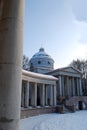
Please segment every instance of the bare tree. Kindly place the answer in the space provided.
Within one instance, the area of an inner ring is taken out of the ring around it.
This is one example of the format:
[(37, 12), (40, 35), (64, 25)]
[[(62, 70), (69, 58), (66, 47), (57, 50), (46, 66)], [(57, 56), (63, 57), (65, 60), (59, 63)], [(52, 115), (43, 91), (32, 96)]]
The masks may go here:
[(86, 62), (87, 61), (83, 60), (77, 59), (78, 60), (73, 60), (70, 64), (69, 66), (72, 66), (81, 71), (82, 71)]
[(82, 73), (82, 87), (83, 95), (86, 96), (87, 96), (87, 77), (85, 75), (87, 74), (85, 66), (86, 66), (87, 62), (86, 60), (82, 60), (76, 59), (78, 60), (73, 60), (70, 64), (70, 66), (72, 66), (81, 71)]
[(29, 62), (29, 58), (25, 55), (23, 55), (22, 68), (25, 70), (29, 70), (30, 69)]

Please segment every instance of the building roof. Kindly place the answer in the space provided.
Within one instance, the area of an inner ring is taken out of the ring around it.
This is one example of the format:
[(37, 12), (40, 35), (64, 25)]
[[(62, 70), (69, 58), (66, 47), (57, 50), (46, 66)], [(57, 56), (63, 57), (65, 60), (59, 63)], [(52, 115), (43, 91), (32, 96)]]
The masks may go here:
[(39, 58), (45, 58), (52, 59), (53, 60), (50, 55), (49, 55), (45, 52), (44, 48), (41, 47), (39, 50), (39, 52), (35, 53), (32, 57), (31, 59), (36, 58), (34, 59)]
[(23, 70), (22, 71), (22, 75), (31, 76), (29, 77), (36, 78), (49, 80), (52, 80), (57, 81), (59, 79), (55, 77), (50, 75), (41, 74), (29, 71)]
[(63, 71), (67, 69), (71, 68), (81, 74), (82, 74), (82, 72), (74, 67), (73, 66), (69, 66), (67, 67), (59, 68), (52, 71), (47, 74), (49, 74), (53, 72), (59, 71)]

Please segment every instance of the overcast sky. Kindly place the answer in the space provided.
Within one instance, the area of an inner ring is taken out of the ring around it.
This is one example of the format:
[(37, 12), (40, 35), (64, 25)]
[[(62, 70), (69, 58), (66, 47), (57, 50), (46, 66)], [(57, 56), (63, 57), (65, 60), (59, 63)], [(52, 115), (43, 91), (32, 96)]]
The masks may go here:
[(87, 59), (87, 0), (25, 0), (25, 10), (24, 29), (24, 46), (23, 53), (30, 58), (37, 52), (41, 46), (42, 45), (47, 53), (53, 58), (55, 62), (54, 67), (57, 68), (63, 67), (69, 65), (72, 60), (75, 59), (79, 58), (80, 59)]

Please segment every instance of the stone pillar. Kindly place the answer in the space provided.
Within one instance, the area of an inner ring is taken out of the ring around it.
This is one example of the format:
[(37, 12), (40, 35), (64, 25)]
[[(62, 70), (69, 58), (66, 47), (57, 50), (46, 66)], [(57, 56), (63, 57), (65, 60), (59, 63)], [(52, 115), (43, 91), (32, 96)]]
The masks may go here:
[(22, 85), (21, 96), (21, 106), (24, 107), (24, 85), (22, 81)]
[(75, 85), (74, 76), (72, 79), (72, 96), (75, 96)]
[(71, 98), (72, 94), (71, 83), (71, 77), (69, 77), (69, 95)]
[(67, 75), (67, 84), (66, 85), (67, 95), (69, 98), (70, 93), (69, 92), (69, 77)]
[(32, 87), (31, 94), (32, 92), (31, 97), (31, 105), (35, 107), (37, 106), (37, 83), (34, 83), (34, 87), (33, 85)]
[(41, 91), (41, 105), (44, 106), (45, 104), (45, 84), (42, 84)]
[(48, 103), (48, 93), (47, 89), (48, 89), (46, 84), (45, 89), (45, 103), (47, 107)]
[(25, 107), (28, 107), (29, 105), (29, 82), (25, 83), (27, 84), (25, 88)]
[(35, 106), (37, 106), (37, 83), (35, 83)]
[(54, 87), (54, 106), (56, 106), (56, 85), (54, 85), (53, 89)]
[(53, 85), (50, 85), (50, 105), (53, 106)]
[(64, 76), (62, 76), (62, 96), (66, 96), (64, 94)]
[(23, 36), (23, 32), (24, 8), (24, 0), (0, 0), (0, 130), (19, 130), (20, 111), (21, 97), (21, 84), (22, 78), (21, 80), (22, 70), (22, 56)]
[(61, 80), (61, 76), (59, 76), (59, 96), (62, 96), (62, 89)]
[(79, 80), (80, 79), (76, 78), (77, 88), (77, 96), (79, 96)]
[(80, 96), (82, 96), (82, 87), (81, 78), (79, 78), (79, 84)]

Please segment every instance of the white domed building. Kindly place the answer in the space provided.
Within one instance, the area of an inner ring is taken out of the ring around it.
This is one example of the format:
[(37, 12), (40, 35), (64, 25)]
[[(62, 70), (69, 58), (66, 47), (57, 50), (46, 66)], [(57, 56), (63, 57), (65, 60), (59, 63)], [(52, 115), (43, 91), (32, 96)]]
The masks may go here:
[[(54, 70), (54, 61), (51, 57), (51, 56), (46, 53), (44, 49), (44, 48), (41, 47), (38, 52), (34, 54), (30, 60), (30, 71), (22, 71), (22, 85), (21, 104), (22, 108), (21, 117), (26, 117), (30, 116), (44, 113), (60, 111), (63, 112), (68, 109), (71, 111), (87, 109), (87, 98), (83, 96), (83, 92), (81, 80), (82, 73), (78, 70), (75, 68), (70, 66), (62, 68), (59, 68)], [(56, 108), (59, 106), (58, 111)], [(61, 106), (61, 111), (60, 108), (60, 104)], [(31, 70), (33, 72), (30, 72)]]
[(38, 73), (43, 73), (44, 74), (49, 72), (53, 70), (54, 68), (54, 61), (51, 57), (51, 56), (46, 53), (44, 49), (44, 48), (41, 47), (39, 50), (39, 52), (35, 53), (31, 59), (30, 60), (30, 71)]

